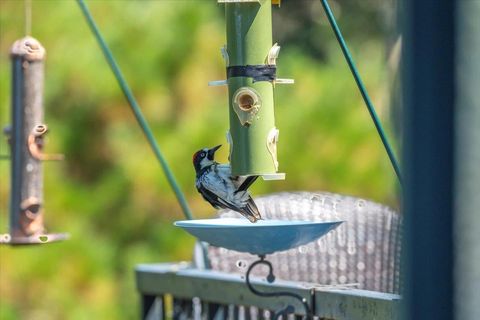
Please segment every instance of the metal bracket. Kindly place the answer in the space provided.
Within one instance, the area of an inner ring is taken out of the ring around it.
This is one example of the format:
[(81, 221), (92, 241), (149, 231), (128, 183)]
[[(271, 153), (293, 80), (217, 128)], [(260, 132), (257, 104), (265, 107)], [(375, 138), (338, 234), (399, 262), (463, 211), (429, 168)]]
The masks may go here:
[[(269, 51), (268, 55), (267, 56), (266, 63), (270, 65), (276, 65), (276, 59), (278, 58), (281, 47), (276, 42)], [(294, 84), (294, 79), (278, 78), (276, 78), (273, 82), (275, 86), (275, 84)]]
[(44, 143), (44, 137), (48, 130), (48, 126), (44, 124), (40, 124), (35, 126), (30, 134), (27, 139), (27, 143), (29, 151), (32, 157), (38, 160), (43, 161), (59, 161), (64, 160), (64, 154), (44, 154), (42, 150)]
[[(292, 79), (280, 78), (276, 78), (273, 83), (276, 84), (294, 84), (296, 80)], [(221, 86), (228, 85), (228, 81), (226, 80), (214, 80), (208, 82), (208, 86)]]
[[(217, 0), (218, 3), (249, 3), (254, 2), (258, 3), (261, 1), (259, 0)], [(280, 6), (281, 4), (281, 0), (271, 0), (272, 5), (276, 5)]]
[(43, 244), (52, 242), (68, 240), (69, 236), (66, 232), (62, 234), (44, 234), (34, 235), (26, 237), (11, 236), (10, 234), (0, 234), (0, 244), (13, 245), (24, 245), (39, 244)]
[[(3, 133), (5, 136), (9, 145), (11, 144), (11, 133), (12, 129), (10, 125), (8, 125), (3, 128)], [(10, 160), (10, 155), (0, 155), (0, 160)]]
[(276, 59), (278, 58), (279, 52), (281, 48), (278, 44), (279, 43), (275, 43), (269, 51), (268, 56), (267, 54), (267, 59), (266, 63), (269, 65), (276, 65)]
[(249, 3), (253, 2), (260, 3), (260, 0), (217, 0), (218, 3)]
[[(313, 315), (312, 310), (308, 302), (301, 296), (297, 294), (290, 292), (285, 291), (273, 292), (262, 292), (254, 288), (250, 281), (250, 274), (254, 267), (260, 264), (263, 264), (267, 266), (269, 270), (266, 279), (268, 283), (272, 283), (275, 281), (275, 277), (273, 273), (273, 267), (271, 263), (265, 259), (265, 255), (260, 255), (259, 257), (260, 259), (252, 263), (249, 267), (246, 273), (246, 283), (249, 289), (252, 293), (261, 297), (290, 297), (298, 300), (302, 303), (305, 310), (306, 319), (313, 319)], [(286, 319), (288, 314), (291, 314), (295, 312), (295, 308), (291, 305), (287, 305), (285, 308), (275, 313), (272, 318), (276, 320), (282, 316), (282, 319)]]
[(277, 144), (279, 137), (279, 130), (275, 127), (273, 127), (270, 131), (267, 138), (267, 148), (272, 158), (275, 167), (275, 171), (278, 171), (279, 164), (277, 158)]
[(226, 138), (229, 145), (229, 152), (228, 161), (231, 162), (232, 155), (233, 149), (233, 139), (229, 130), (227, 130), (226, 134)]
[(213, 80), (208, 82), (208, 86), (223, 86), (228, 84), (227, 80)]
[(221, 54), (225, 62), (226, 67), (230, 66), (229, 65), (229, 56), (226, 44), (219, 50), (221, 50)]
[(262, 174), (261, 176), (264, 181), (281, 180), (285, 180), (286, 176), (286, 174), (284, 173), (275, 173), (273, 174)]

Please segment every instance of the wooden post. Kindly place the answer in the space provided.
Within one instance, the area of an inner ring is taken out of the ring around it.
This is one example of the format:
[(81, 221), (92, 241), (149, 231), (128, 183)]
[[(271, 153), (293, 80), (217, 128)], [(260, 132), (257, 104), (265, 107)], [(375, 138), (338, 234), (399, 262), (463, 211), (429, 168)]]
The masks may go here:
[(10, 235), (3, 236), (1, 243), (19, 244), (40, 243), (63, 239), (67, 235), (46, 235), (43, 220), (43, 183), (42, 160), (58, 160), (63, 157), (58, 155), (47, 156), (42, 153), (44, 136), (47, 131), (47, 127), (43, 122), (44, 113), (43, 108), (44, 62), (46, 52), (40, 43), (32, 37), (26, 37), (15, 42), (11, 48), (12, 70), (12, 125), (9, 135), (9, 139), (11, 150), (11, 185), (10, 208)]

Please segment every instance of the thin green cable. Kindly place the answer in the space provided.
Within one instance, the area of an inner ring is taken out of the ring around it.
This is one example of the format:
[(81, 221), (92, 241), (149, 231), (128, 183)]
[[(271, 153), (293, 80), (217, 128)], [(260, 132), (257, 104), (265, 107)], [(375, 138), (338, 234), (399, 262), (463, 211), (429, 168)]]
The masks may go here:
[(123, 76), (113, 56), (106, 43), (102, 37), (86, 5), (83, 0), (77, 0), (78, 3), (86, 19), (88, 24), (95, 36), (107, 61), (111, 68), (124, 94), (130, 105), (135, 117), (144, 133), (156, 157), (160, 163), (169, 183), (173, 190), (182, 209), (184, 214), (187, 219), (193, 219), (191, 211), (184, 196), (177, 183), (175, 178), (168, 165), (166, 160), (161, 152), (159, 147), (143, 115), (139, 106)]
[(327, 0), (321, 0), (322, 4), (331, 26), (339, 43), (343, 53), (352, 73), (363, 98), (380, 137), (399, 181), (402, 186), (402, 178), (399, 166), (395, 156), (387, 138), (386, 134), (376, 113), (373, 104), (361, 79), (352, 57), (344, 39), (337, 24), (334, 16), (328, 4)]

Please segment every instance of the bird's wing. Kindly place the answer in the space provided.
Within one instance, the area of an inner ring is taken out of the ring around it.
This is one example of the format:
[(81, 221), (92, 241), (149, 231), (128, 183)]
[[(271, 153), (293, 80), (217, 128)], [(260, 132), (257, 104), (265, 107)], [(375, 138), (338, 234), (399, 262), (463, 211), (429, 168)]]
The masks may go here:
[(234, 187), (230, 179), (226, 177), (216, 168), (212, 168), (213, 172), (208, 173), (202, 176), (199, 181), (202, 186), (210, 191), (216, 195), (220, 198), (224, 199), (228, 198), (229, 194), (234, 192)]
[(216, 194), (205, 188), (203, 188), (203, 192), (205, 192), (204, 198), (208, 201), (213, 205), (217, 207), (228, 209), (235, 211), (240, 213), (253, 223), (262, 218), (258, 209), (255, 203), (252, 198), (247, 191), (235, 192), (232, 194), (230, 198), (219, 198)]
[[(215, 173), (202, 175), (197, 181), (196, 185), (198, 190), (202, 195), (206, 201), (216, 208), (224, 208), (239, 212), (253, 222), (261, 218), (260, 214), (253, 200), (246, 190), (237, 190), (235, 183), (231, 178), (231, 173), (230, 166), (226, 165), (217, 165), (211, 169)], [(249, 184), (256, 180), (252, 177)]]
[(219, 202), (219, 199), (217, 195), (201, 185), (197, 185), (197, 189), (204, 199), (211, 204), (214, 208), (218, 209), (220, 208), (224, 208), (224, 206), (223, 204)]
[[(245, 191), (255, 182), (258, 177), (259, 176), (248, 176), (243, 179), (241, 179), (241, 181), (238, 187), (237, 188), (236, 192)], [(240, 178), (239, 180), (236, 181), (240, 181)]]
[(207, 188), (203, 186), (199, 186), (201, 187), (198, 187), (198, 191), (202, 194), (203, 198), (216, 208), (231, 209), (229, 210), (238, 211), (242, 209), (236, 206), (232, 203), (218, 196), (218, 195)]
[(232, 181), (233, 185), (235, 186), (235, 190), (239, 190), (238, 189), (244, 182), (250, 178), (249, 176), (232, 176), (231, 167), (229, 164), (218, 164), (215, 166), (215, 170), (219, 176), (220, 175), (223, 179), (228, 179)]
[(203, 195), (205, 199), (215, 206), (224, 208), (227, 206), (223, 205), (224, 199), (230, 200), (231, 194), (235, 191), (234, 186), (230, 179), (223, 177), (223, 175), (214, 168), (211, 168), (216, 172), (207, 173), (198, 178), (196, 186), (199, 192)]
[(234, 185), (229, 175), (225, 175), (219, 170), (214, 174), (207, 174), (201, 177), (197, 187), (200, 192), (208, 193), (209, 201), (214, 203), (224, 208), (228, 208), (233, 210), (237, 210), (242, 207), (246, 206), (250, 197), (246, 191), (240, 192), (237, 193)]
[(236, 176), (234, 177), (232, 176), (231, 167), (229, 164), (217, 164), (216, 169), (219, 175), (226, 179), (230, 179), (235, 187), (236, 191), (237, 192), (241, 191), (245, 191), (255, 182), (258, 177), (259, 176)]

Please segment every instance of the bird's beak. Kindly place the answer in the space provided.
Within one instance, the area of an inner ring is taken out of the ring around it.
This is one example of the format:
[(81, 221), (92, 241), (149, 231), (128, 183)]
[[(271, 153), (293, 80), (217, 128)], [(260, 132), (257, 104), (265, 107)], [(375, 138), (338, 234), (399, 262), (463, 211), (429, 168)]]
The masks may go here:
[(208, 158), (211, 160), (215, 159), (214, 158), (214, 156), (215, 152), (223, 145), (218, 145), (214, 147), (210, 149), (209, 148), (208, 154)]

